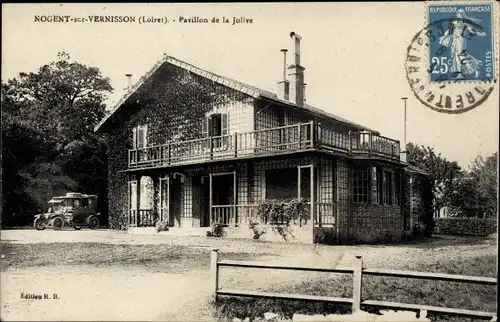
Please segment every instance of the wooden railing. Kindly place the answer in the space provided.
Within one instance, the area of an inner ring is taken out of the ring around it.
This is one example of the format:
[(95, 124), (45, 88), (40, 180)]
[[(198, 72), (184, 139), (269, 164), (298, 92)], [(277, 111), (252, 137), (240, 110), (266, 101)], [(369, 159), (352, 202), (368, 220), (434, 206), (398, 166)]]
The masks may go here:
[[(217, 223), (225, 225), (229, 225), (248, 224), (250, 221), (255, 222), (259, 222), (260, 220), (257, 213), (257, 208), (258, 204), (238, 204), (236, 205), (212, 205), (211, 216), (212, 223)], [(308, 202), (307, 212), (300, 223), (298, 218), (289, 223), (285, 222), (285, 218), (278, 219), (278, 221), (273, 224), (292, 224), (296, 225), (305, 224), (313, 217), (315, 226), (324, 226), (335, 225), (335, 205), (332, 203), (314, 203), (312, 216), (311, 213), (310, 202)]]
[[(362, 256), (356, 256), (355, 262), (353, 268), (330, 268), (299, 266), (274, 265), (243, 261), (230, 261), (228, 260), (220, 261), (219, 256), (218, 249), (213, 249), (211, 255), (211, 265), (213, 284), (213, 288), (215, 301), (219, 295), (230, 296), (235, 296), (255, 298), (267, 298), (312, 301), (328, 302), (332, 303), (347, 304), (351, 305), (353, 313), (361, 310), (361, 307), (371, 307), (420, 312), (426, 311), (431, 313), (496, 320), (496, 312), (488, 312), (455, 308), (450, 308), (427, 305), (371, 300), (362, 299), (362, 275), (368, 275), (420, 279), (454, 282), (459, 282), (471, 284), (489, 285), (493, 286), (497, 285), (497, 279), (490, 277), (469, 276), (412, 271), (408, 271), (368, 268), (363, 268)], [(220, 267), (228, 267), (287, 270), (352, 274), (353, 280), (353, 298), (348, 298), (299, 294), (276, 293), (223, 288), (219, 288)]]
[(382, 136), (377, 136), (370, 133), (359, 133), (351, 136), (351, 144), (350, 151), (354, 154), (360, 155), (365, 154), (369, 156), (374, 156), (387, 157), (392, 159), (395, 158), (399, 159), (400, 153), (400, 147), (399, 142)]
[(339, 132), (310, 121), (311, 122), (259, 130), (255, 131), (222, 136), (204, 138), (186, 141), (182, 141), (128, 150), (128, 162), (129, 168), (146, 168), (182, 164), (199, 163), (211, 160), (231, 159), (241, 157), (268, 155), (313, 149), (356, 155), (374, 156), (399, 160), (400, 152), (399, 142), (391, 139), (369, 133), (349, 132)]
[(132, 227), (154, 227), (156, 223), (156, 219), (155, 217), (152, 209), (141, 209), (138, 211), (134, 209), (130, 209), (132, 210), (129, 210), (129, 225)]

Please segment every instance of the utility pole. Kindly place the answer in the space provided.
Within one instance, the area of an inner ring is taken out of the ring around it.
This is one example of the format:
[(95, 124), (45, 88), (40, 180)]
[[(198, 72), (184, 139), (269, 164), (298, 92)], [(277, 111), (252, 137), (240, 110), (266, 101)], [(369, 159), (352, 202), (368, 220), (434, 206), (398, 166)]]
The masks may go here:
[(408, 98), (407, 97), (403, 97), (401, 98), (404, 102), (404, 141), (404, 150), (406, 153), (406, 148), (407, 140), (406, 142), (407, 134), (407, 106), (406, 102)]
[(404, 158), (405, 163), (407, 160), (407, 119), (407, 106), (406, 102), (408, 98), (407, 97), (403, 97), (401, 98), (404, 102), (404, 136), (403, 141), (404, 147), (403, 145)]

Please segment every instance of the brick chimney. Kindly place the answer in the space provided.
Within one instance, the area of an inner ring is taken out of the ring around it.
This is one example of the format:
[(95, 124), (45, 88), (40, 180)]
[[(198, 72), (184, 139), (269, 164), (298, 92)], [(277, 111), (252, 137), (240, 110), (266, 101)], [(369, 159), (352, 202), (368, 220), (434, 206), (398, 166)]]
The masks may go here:
[(290, 83), (287, 79), (286, 74), (286, 67), (287, 69), (286, 60), (286, 54), (288, 50), (286, 49), (281, 49), (281, 53), (282, 51), (284, 55), (283, 78), (283, 80), (279, 82), (278, 83), (278, 96), (280, 99), (288, 101), (289, 99)]
[(290, 101), (291, 101), (300, 106), (304, 105), (304, 72), (305, 68), (300, 65), (300, 42), (302, 38), (297, 34), (295, 32), (291, 32), (290, 35), (294, 42), (294, 53), (295, 58), (294, 62), (288, 68), (289, 75), (290, 79)]

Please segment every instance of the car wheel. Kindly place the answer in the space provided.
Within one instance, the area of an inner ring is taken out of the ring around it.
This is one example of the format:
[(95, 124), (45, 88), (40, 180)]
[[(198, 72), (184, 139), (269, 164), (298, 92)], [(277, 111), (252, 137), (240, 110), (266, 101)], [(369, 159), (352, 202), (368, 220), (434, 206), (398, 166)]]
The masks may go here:
[(52, 226), (54, 230), (62, 230), (62, 229), (64, 226), (64, 222), (63, 218), (59, 217), (57, 217), (52, 220)]
[(79, 230), (83, 227), (79, 225), (75, 225), (74, 228), (75, 230)]
[(97, 217), (93, 216), (89, 219), (89, 228), (93, 230), (97, 229), (99, 225), (99, 221)]
[(43, 230), (45, 229), (45, 225), (41, 219), (40, 218), (36, 218), (34, 222), (34, 228), (38, 230)]

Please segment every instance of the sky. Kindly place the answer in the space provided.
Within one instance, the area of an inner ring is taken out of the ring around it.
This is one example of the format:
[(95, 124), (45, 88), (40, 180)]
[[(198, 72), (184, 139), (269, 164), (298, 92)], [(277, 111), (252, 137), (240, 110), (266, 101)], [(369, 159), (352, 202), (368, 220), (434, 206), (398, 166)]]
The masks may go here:
[[(401, 97), (407, 97), (407, 141), (433, 147), (447, 159), (457, 161), (465, 169), (477, 155), (486, 156), (498, 150), (499, 102), (499, 90), (498, 83), (486, 102), (471, 111), (456, 115), (436, 112), (423, 105), (415, 98), (406, 79), (404, 66), (406, 50), (414, 35), (426, 26), (426, 2), (366, 3), (344, 3), (162, 4), (2, 4), (2, 81), (15, 77), (21, 72), (34, 72), (40, 66), (56, 59), (58, 51), (66, 51), (75, 61), (99, 68), (104, 76), (109, 77), (115, 90), (107, 101), (111, 103), (119, 99), (127, 85), (125, 74), (131, 73), (133, 84), (152, 67), (165, 53), (207, 70), (274, 92), (282, 76), (283, 56), (279, 49), (286, 48), (292, 53), (293, 43), (289, 35), (293, 31), (301, 36), (301, 63), (305, 67), (306, 97), (309, 104), (379, 131), (383, 135), (403, 142), (404, 130), (404, 107)], [(137, 23), (61, 22), (57, 23), (35, 22), (35, 16), (69, 15), (72, 19), (92, 16), (134, 16)], [(229, 24), (179, 23), (181, 18), (228, 18)], [(168, 24), (141, 24), (137, 22), (141, 16), (168, 18)], [(232, 25), (233, 17), (251, 22)], [(497, 44), (495, 52), (498, 73), (498, 39), (494, 39)]]

